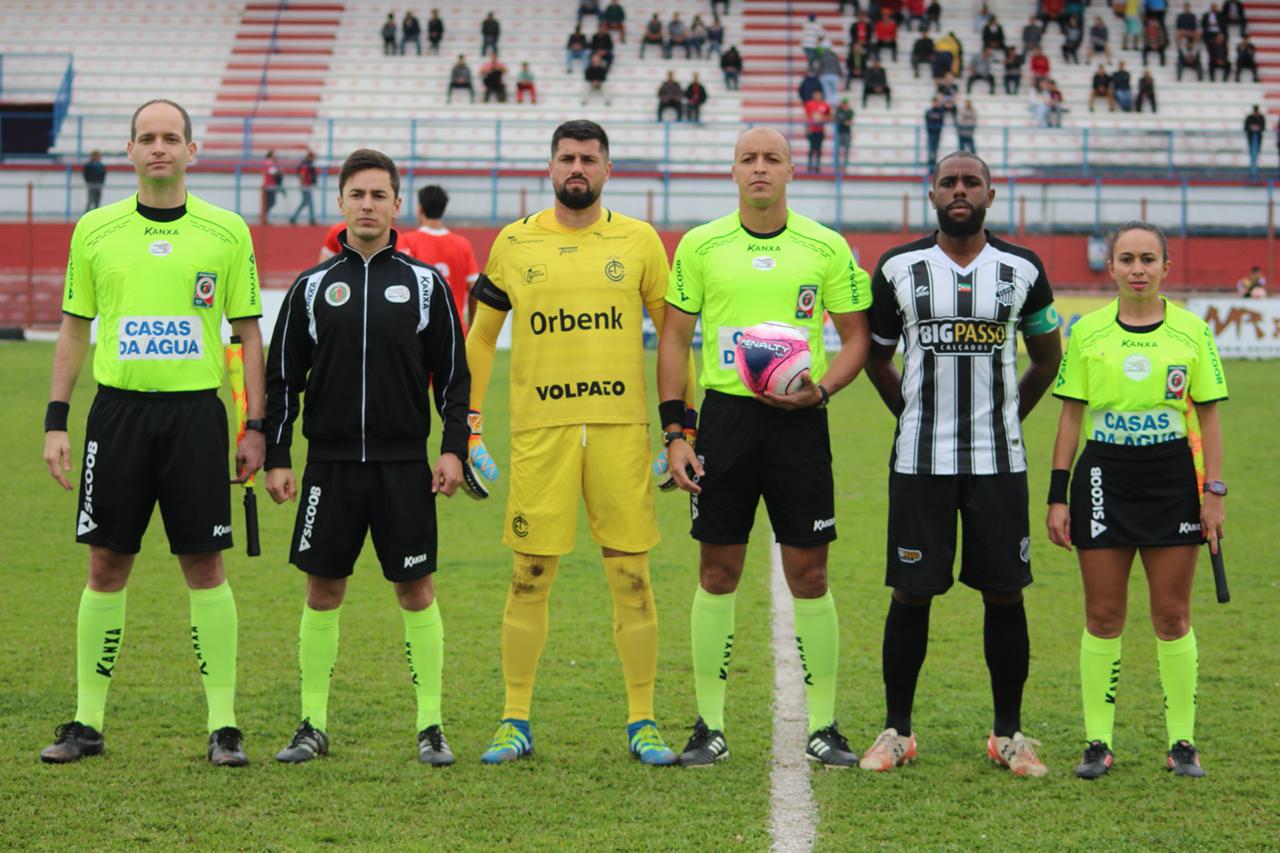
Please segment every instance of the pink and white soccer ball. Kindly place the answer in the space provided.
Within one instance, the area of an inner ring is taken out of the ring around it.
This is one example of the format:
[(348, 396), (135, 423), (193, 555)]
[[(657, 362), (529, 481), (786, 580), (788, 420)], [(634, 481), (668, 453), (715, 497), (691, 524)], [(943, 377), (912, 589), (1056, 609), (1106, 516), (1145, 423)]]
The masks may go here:
[(780, 396), (798, 391), (811, 368), (812, 358), (807, 335), (802, 329), (781, 322), (765, 322), (746, 329), (739, 338), (736, 347), (735, 364), (741, 380), (747, 388), (756, 393), (769, 392)]

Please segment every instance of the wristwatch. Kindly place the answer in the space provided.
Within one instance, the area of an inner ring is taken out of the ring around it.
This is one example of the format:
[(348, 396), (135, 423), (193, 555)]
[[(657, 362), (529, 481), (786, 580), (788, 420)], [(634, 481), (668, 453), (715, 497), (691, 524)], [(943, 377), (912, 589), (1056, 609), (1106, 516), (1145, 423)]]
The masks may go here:
[(818, 383), (817, 382), (816, 386), (820, 394), (820, 402), (815, 406), (819, 408), (824, 408), (828, 405), (830, 398), (830, 394), (825, 387)]
[(264, 419), (247, 419), (245, 422), (245, 426), (246, 430), (253, 430), (261, 433), (265, 433), (265, 423)]
[(1222, 497), (1227, 495), (1228, 491), (1227, 486), (1222, 480), (1207, 480), (1204, 484), (1204, 493), (1211, 494)]
[(681, 430), (675, 430), (677, 431), (663, 432), (663, 443), (664, 447), (668, 447), (670, 443), (677, 439), (685, 439), (685, 433)]

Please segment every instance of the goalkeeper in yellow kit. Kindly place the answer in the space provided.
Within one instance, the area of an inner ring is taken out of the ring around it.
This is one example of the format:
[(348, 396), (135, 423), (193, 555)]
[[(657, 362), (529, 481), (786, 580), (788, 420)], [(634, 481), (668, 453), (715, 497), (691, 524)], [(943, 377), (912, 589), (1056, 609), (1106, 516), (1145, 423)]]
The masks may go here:
[(554, 206), (508, 225), (496, 238), (485, 269), (472, 290), (479, 307), (465, 347), (472, 374), (470, 471), (465, 472), (464, 484), (483, 498), (485, 482), (498, 474), (482, 443), (480, 414), (491, 375), (497, 338), (509, 312), (513, 319), (510, 369), (511, 481), (503, 540), (514, 551), (514, 571), (504, 614), (501, 645), (506, 701), (502, 721), (481, 761), (497, 765), (531, 755), (530, 710), (535, 673), (548, 631), (548, 599), (560, 556), (573, 550), (578, 503), (585, 499), (593, 541), (601, 546), (606, 577), (614, 600), (614, 633), (628, 691), (628, 750), (646, 765), (671, 765), (677, 757), (660, 736), (654, 720), (653, 695), (657, 656), (657, 619), (649, 577), (648, 552), (659, 540), (652, 491), (642, 329), (644, 308), (661, 330), (668, 268), (666, 252), (651, 225), (603, 208), (600, 195), (611, 169), (607, 135), (595, 122), (580, 120), (563, 123), (552, 136), (549, 171), (556, 198)]

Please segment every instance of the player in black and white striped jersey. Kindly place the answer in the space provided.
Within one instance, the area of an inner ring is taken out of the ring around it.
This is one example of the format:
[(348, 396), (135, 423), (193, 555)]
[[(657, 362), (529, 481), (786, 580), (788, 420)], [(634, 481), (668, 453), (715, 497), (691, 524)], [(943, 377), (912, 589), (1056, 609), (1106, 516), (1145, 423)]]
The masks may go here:
[[(1025, 450), (1019, 424), (1052, 383), (1061, 355), (1059, 323), (1047, 274), (1035, 253), (991, 236), (982, 226), (995, 194), (986, 162), (971, 154), (956, 152), (939, 162), (930, 192), (940, 229), (923, 239), (894, 248), (881, 258), (872, 282), (871, 326), (874, 341), (866, 372), (898, 422), (890, 464), (886, 585), (894, 589), (885, 626), (883, 662), (887, 709), (886, 728), (860, 762), (865, 769), (887, 770), (913, 759), (916, 745), (910, 722), (916, 682), (926, 652), (930, 601), (950, 588), (956, 548), (957, 513), (964, 531), (960, 581), (982, 593), (985, 606), (984, 644), (995, 706), (994, 725), (988, 740), (988, 756), (1018, 775), (1042, 775), (1047, 771), (1020, 730), (1021, 698), (1028, 669), (1029, 647), (1022, 591), (1031, 581)], [(1020, 380), (1017, 374), (1016, 333), (1021, 330), (1032, 363)], [(892, 362), (900, 340), (904, 351), (902, 375)]]

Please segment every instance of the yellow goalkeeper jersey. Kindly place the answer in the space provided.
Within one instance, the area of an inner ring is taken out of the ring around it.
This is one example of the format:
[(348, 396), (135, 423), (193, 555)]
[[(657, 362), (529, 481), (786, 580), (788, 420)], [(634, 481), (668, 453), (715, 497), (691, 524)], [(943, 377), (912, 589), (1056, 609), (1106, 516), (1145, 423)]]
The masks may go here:
[(666, 289), (669, 267), (665, 250), (652, 225), (605, 209), (595, 224), (575, 230), (559, 225), (551, 208), (507, 225), (494, 241), (485, 270), (472, 291), (480, 302), (511, 315), (510, 419), (512, 431), (579, 423), (648, 423), (643, 344), (644, 303), (660, 304)]

